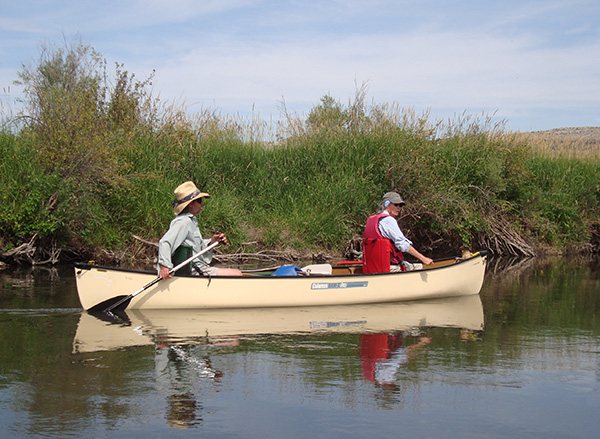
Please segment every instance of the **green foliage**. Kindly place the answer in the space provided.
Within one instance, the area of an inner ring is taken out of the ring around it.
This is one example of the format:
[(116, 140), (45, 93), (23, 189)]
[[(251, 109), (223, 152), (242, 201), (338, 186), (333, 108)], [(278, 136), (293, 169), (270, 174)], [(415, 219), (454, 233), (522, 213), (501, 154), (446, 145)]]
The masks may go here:
[(310, 111), (306, 121), (307, 125), (314, 130), (317, 130), (325, 128), (342, 127), (347, 125), (348, 121), (348, 115), (347, 111), (343, 109), (342, 105), (329, 95), (326, 95), (321, 98), (321, 104), (317, 106)]
[[(121, 193), (128, 186), (127, 163), (122, 160), (122, 152), (130, 150), (135, 138), (147, 132), (158, 119), (158, 111), (147, 89), (151, 79), (139, 82), (117, 64), (115, 85), (111, 85), (106, 72), (105, 61), (90, 47), (78, 41), (56, 48), (43, 47), (37, 67), (23, 66), (18, 83), (23, 86), (26, 98), (20, 120), (25, 120), (17, 137), (3, 145), (14, 148), (13, 154), (4, 156), (3, 173), (7, 178), (6, 190), (14, 191), (11, 198), (17, 202), (3, 205), (0, 220), (7, 240), (18, 242), (29, 239), (34, 233), (41, 237), (59, 238), (78, 246), (107, 246), (120, 245), (125, 238), (111, 224), (121, 203), (110, 196)], [(58, 204), (51, 213), (45, 211), (44, 206), (52, 195)]]
[(524, 206), (524, 215), (536, 218), (533, 228), (539, 238), (552, 244), (560, 245), (587, 240), (591, 224), (598, 221), (598, 216), (600, 180), (600, 163), (596, 161), (583, 161), (572, 158), (555, 158), (537, 157), (529, 161), (529, 166), (531, 174), (531, 195)]
[(584, 242), (591, 225), (598, 222), (600, 207), (599, 159), (549, 158), (533, 151), (527, 143), (490, 125), (490, 121), (464, 118), (444, 124), (430, 122), (428, 115), (387, 105), (366, 105), (364, 86), (346, 106), (325, 95), (301, 124), (289, 117), (278, 143), (256, 141), (263, 125), (220, 117), (209, 111), (191, 117), (175, 107), (163, 106), (148, 93), (152, 78), (140, 81), (118, 64), (112, 82), (99, 55), (87, 46), (79, 43), (53, 50), (44, 49), (37, 68), (25, 67), (19, 76), (27, 98), (24, 115), (28, 121), (17, 134), (0, 132), (0, 173), (3, 183), (0, 189), (0, 235), (5, 249), (29, 240), (34, 235), (69, 246), (84, 249), (126, 249), (134, 234), (157, 242), (173, 217), (171, 206), (174, 188), (187, 179), (212, 195), (199, 219), (203, 233), (227, 232), (234, 249), (246, 241), (256, 242), (255, 248), (274, 247), (341, 252), (353, 236), (361, 234), (366, 218), (373, 213), (383, 193), (397, 189), (407, 201), (400, 222), (406, 234), (440, 253), (455, 253), (460, 244), (479, 246), (511, 238), (513, 232), (534, 241), (559, 246)]
[(104, 133), (97, 107), (101, 97), (101, 84), (102, 76), (98, 70), (102, 63), (98, 55), (88, 47), (80, 44), (74, 47), (56, 49), (55, 52), (44, 48), (37, 68), (24, 67), (19, 74), (21, 84), (27, 97), (25, 111), (27, 123), (23, 133), (30, 136), (37, 148), (44, 163), (50, 172), (56, 172), (68, 177), (75, 172), (82, 174), (103, 173), (105, 168), (104, 163), (96, 163), (92, 154), (101, 155), (94, 148)]
[(14, 241), (9, 243), (11, 247), (24, 241), (29, 241), (34, 234), (41, 238), (52, 237), (58, 234), (63, 224), (63, 219), (56, 211), (56, 195), (53, 195), (53, 186), (52, 182), (56, 180), (56, 176), (44, 175), (43, 169), (39, 164), (36, 151), (31, 151), (30, 145), (22, 143), (13, 134), (1, 133), (0, 138), (0, 155), (3, 159), (0, 163), (0, 174), (3, 183), (0, 187), (0, 233), (3, 238), (10, 238)]

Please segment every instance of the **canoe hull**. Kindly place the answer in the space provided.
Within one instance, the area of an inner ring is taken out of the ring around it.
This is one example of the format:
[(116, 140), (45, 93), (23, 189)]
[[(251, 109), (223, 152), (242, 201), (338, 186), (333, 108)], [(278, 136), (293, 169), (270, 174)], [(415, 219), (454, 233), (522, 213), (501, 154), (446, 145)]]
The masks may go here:
[[(486, 262), (485, 251), (470, 258), (447, 265), (429, 269), (398, 273), (296, 276), (292, 277), (263, 276), (223, 277), (177, 277), (159, 282), (136, 296), (129, 303), (126, 309), (192, 309), (291, 307), (380, 303), (473, 295), (479, 293), (483, 282)], [(76, 267), (76, 279), (79, 298), (84, 309), (88, 309), (113, 297), (132, 294), (156, 278), (156, 273), (118, 269), (82, 264)]]

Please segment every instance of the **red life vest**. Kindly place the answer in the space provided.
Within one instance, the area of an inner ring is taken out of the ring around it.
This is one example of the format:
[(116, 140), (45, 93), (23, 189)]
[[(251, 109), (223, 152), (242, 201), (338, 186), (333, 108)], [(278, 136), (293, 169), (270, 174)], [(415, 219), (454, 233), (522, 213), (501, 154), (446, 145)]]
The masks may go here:
[(384, 213), (370, 216), (367, 220), (363, 236), (363, 273), (369, 273), (390, 272), (390, 264), (398, 264), (404, 270), (402, 262), (404, 260), (402, 252), (398, 250), (390, 239), (383, 237), (379, 229), (379, 224), (380, 220), (388, 215)]

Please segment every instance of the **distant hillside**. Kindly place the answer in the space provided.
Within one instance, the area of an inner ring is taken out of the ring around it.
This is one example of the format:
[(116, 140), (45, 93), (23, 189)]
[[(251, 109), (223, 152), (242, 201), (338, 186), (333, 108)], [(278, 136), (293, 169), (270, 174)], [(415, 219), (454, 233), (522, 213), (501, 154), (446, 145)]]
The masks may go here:
[(542, 151), (550, 155), (563, 156), (566, 154), (571, 157), (586, 158), (597, 158), (600, 154), (600, 127), (564, 127), (541, 131), (518, 133), (522, 136), (525, 136), (528, 140), (537, 150)]
[(600, 127), (565, 127), (563, 128), (558, 128), (542, 131), (536, 131), (527, 133), (536, 136), (563, 138), (573, 140), (579, 139), (584, 141), (585, 143), (600, 144)]

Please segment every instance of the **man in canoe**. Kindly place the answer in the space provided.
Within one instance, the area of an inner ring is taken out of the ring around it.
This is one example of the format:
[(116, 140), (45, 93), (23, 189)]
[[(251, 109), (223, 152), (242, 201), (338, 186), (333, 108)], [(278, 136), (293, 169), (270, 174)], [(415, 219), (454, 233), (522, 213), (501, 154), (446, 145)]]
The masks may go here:
[[(221, 233), (216, 233), (209, 239), (204, 239), (201, 234), (196, 217), (201, 212), (205, 198), (210, 198), (209, 194), (200, 191), (193, 182), (188, 181), (175, 188), (175, 200), (172, 204), (176, 217), (171, 221), (169, 229), (159, 241), (158, 261), (159, 277), (163, 279), (172, 277), (170, 270), (193, 255), (200, 252), (211, 244), (220, 241), (227, 243), (225, 235)], [(228, 268), (219, 268), (211, 266), (213, 252), (210, 250), (192, 261), (189, 265), (181, 268), (179, 272), (183, 274), (214, 276), (227, 275), (242, 275), (240, 270)]]
[(368, 273), (405, 271), (413, 265), (404, 261), (403, 253), (408, 253), (426, 265), (432, 264), (433, 260), (423, 255), (413, 247), (412, 243), (401, 231), (397, 222), (397, 218), (401, 209), (406, 204), (397, 192), (389, 192), (384, 195), (378, 207), (376, 214), (369, 217), (366, 224), (363, 237), (363, 272)]

